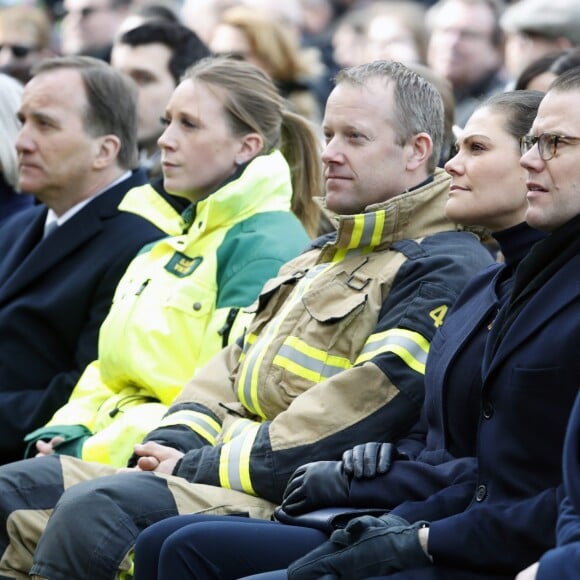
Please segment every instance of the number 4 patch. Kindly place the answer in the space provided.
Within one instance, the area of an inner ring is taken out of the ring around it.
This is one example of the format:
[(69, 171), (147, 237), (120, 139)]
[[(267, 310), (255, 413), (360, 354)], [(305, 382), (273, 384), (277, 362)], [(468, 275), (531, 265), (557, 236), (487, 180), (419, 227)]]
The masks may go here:
[(429, 315), (434, 322), (434, 327), (438, 328), (442, 325), (448, 310), (448, 305), (442, 305), (437, 307), (430, 312), (429, 311)]

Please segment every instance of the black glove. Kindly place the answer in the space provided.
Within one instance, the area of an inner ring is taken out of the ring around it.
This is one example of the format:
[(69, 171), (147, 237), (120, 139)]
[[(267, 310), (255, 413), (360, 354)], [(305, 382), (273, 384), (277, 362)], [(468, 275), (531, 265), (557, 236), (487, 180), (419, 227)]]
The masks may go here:
[(286, 487), (282, 503), (282, 507), (287, 514), (294, 515), (308, 512), (319, 508), (331, 506), (350, 506), (349, 494), (350, 478), (345, 474), (342, 461), (320, 461), (307, 464), (300, 467), (293, 473)]
[(412, 525), (397, 516), (388, 514), (379, 518), (363, 516), (350, 521), (344, 529), (336, 530), (328, 541), (290, 565), (287, 576), (291, 580), (314, 580), (322, 577), (359, 578), (388, 575), (401, 570), (428, 566), (432, 563), (419, 544), (418, 529), (425, 526), (426, 522), (418, 522)]
[(386, 443), (368, 442), (370, 443), (360, 444), (344, 452), (342, 458), (344, 465), (344, 470), (347, 475), (356, 479), (372, 478), (388, 472), (392, 466), (392, 462), (396, 459), (408, 459), (407, 455), (399, 452), (394, 444)]

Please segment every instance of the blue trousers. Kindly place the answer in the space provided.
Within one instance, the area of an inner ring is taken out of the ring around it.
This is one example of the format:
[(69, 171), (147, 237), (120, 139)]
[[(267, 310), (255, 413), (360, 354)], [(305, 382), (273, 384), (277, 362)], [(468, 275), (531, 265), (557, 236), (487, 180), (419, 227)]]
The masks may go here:
[(223, 580), (234, 579), (253, 574), (287, 568), (290, 563), (302, 556), (329, 538), (323, 533), (314, 529), (284, 525), (274, 522), (243, 517), (192, 514), (173, 517), (161, 521), (149, 527), (139, 534), (135, 549), (135, 580)]

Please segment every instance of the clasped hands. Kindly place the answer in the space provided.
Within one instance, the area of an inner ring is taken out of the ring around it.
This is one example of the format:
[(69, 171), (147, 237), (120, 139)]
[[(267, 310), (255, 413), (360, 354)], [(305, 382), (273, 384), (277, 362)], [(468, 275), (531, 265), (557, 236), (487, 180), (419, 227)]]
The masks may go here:
[[(386, 514), (378, 518), (367, 515), (352, 519), (344, 528), (334, 531), (329, 540), (302, 558), (294, 562), (288, 569), (288, 578), (295, 580), (304, 580), (335, 577), (356, 578), (393, 573), (400, 570), (431, 565), (431, 559), (427, 552), (428, 528), (426, 522), (410, 523), (396, 515)], [(285, 491), (282, 507), (288, 514), (295, 515), (324, 507), (351, 505), (349, 497), (352, 479), (372, 478), (388, 472), (395, 459), (408, 459), (391, 444), (373, 442), (355, 446), (343, 454), (342, 461), (324, 461), (307, 464), (297, 469), (292, 476)]]
[(401, 454), (393, 444), (370, 442), (358, 445), (344, 452), (341, 461), (320, 461), (307, 464), (298, 468), (291, 477), (285, 491), (282, 503), (282, 507), (287, 514), (294, 515), (304, 513), (325, 507), (340, 506), (350, 506), (350, 487), (352, 479), (369, 479), (388, 472), (394, 460), (406, 458), (406, 455)]
[(117, 472), (122, 473), (138, 471), (152, 471), (158, 473), (173, 474), (175, 467), (178, 462), (184, 455), (184, 453), (176, 449), (150, 441), (144, 444), (139, 444), (135, 445), (134, 450), (135, 455), (139, 457), (135, 467), (127, 467), (119, 469)]

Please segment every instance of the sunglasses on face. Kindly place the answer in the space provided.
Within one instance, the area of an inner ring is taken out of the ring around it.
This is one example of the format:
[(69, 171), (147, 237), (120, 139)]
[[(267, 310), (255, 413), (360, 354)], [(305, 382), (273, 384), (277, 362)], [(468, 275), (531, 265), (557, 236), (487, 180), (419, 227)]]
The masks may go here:
[(10, 50), (14, 58), (26, 58), (30, 53), (39, 50), (35, 47), (31, 47), (23, 45), (15, 44), (0, 44), (0, 52), (5, 48)]

